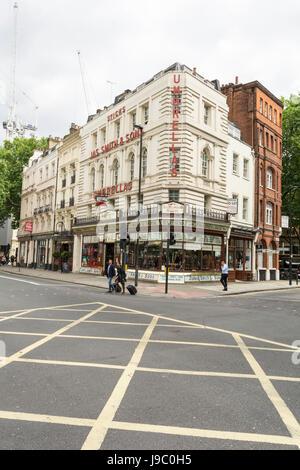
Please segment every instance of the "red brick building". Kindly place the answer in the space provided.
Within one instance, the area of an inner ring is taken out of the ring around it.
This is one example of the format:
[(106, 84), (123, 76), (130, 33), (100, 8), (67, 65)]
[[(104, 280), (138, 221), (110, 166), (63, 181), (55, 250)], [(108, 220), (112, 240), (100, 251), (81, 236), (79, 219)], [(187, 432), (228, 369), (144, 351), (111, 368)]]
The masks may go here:
[(236, 123), (241, 130), (243, 140), (254, 148), (256, 160), (255, 179), (255, 225), (257, 227), (256, 254), (257, 280), (279, 279), (279, 239), (281, 232), (281, 186), (282, 164), (282, 115), (283, 103), (261, 84), (257, 81), (240, 85), (237, 78), (235, 84), (222, 85), (222, 91), (227, 97), (227, 103), (229, 107), (229, 120)]

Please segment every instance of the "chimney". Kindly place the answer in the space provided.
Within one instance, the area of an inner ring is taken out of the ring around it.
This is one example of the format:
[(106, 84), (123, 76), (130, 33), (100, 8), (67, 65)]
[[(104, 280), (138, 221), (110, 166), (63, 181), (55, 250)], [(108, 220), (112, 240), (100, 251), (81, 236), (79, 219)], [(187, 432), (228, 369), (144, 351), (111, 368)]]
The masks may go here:
[(235, 85), (238, 85), (239, 81), (239, 79), (237, 75), (235, 78)]

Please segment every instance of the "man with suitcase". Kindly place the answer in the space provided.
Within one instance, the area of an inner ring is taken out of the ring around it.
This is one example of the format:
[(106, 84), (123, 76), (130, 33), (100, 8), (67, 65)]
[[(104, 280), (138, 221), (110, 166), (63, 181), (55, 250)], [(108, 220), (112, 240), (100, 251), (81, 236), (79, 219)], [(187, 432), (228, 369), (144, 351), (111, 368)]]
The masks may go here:
[(111, 259), (109, 259), (109, 262), (107, 270), (108, 284), (109, 288), (108, 293), (112, 293), (113, 288), (112, 284), (113, 282), (113, 278), (114, 278), (116, 274), (115, 269), (115, 265), (114, 267), (113, 260)]

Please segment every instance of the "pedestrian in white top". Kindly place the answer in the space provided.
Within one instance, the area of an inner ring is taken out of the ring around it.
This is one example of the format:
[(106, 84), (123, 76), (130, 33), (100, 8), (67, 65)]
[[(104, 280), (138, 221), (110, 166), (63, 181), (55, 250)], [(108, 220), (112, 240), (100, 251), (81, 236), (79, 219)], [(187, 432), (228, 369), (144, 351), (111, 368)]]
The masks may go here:
[(221, 276), (221, 280), (220, 280), (224, 288), (223, 291), (227, 291), (229, 289), (227, 289), (228, 271), (228, 265), (224, 262), (226, 261), (222, 261), (221, 264), (222, 273)]

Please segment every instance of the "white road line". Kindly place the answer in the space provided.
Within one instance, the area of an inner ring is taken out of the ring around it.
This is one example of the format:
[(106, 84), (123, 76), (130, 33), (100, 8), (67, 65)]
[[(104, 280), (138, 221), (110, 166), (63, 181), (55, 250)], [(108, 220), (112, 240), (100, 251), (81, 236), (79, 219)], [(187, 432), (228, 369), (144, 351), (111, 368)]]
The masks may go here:
[(297, 420), (277, 391), (268, 377), (262, 368), (251, 353), (243, 341), (241, 337), (237, 334), (233, 334), (233, 336), (240, 347), (242, 352), (250, 366), (254, 372), (260, 382), (262, 387), (278, 413), (291, 435), (295, 440), (297, 446), (300, 448), (300, 426)]
[(92, 427), (95, 421), (96, 420), (90, 419), (75, 418), (69, 417), (59, 416), (40, 414), (28, 413), (20, 412), (0, 411), (0, 419), (18, 420), (23, 421), (36, 422), (40, 422), (52, 424), (59, 424), (75, 426)]
[(12, 280), (14, 281), (27, 283), (39, 286), (43, 284), (41, 284), (35, 282), (19, 279), (14, 278), (5, 276), (1, 276), (0, 274), (0, 278), (6, 279), (8, 280)]
[(82, 447), (82, 450), (98, 450), (101, 446), (109, 428), (125, 394), (137, 368), (140, 362), (151, 335), (158, 321), (158, 316), (152, 318), (152, 320), (140, 341), (130, 361), (123, 372), (110, 397), (96, 421), (96, 423), (88, 435)]
[(203, 429), (178, 427), (174, 426), (156, 425), (137, 423), (119, 422), (113, 421), (110, 426), (111, 429), (119, 430), (132, 431), (163, 434), (184, 436), (199, 437), (211, 439), (218, 439), (239, 441), (254, 442), (277, 444), (295, 446), (297, 446), (297, 441), (290, 437), (275, 435), (269, 435), (250, 433), (223, 431)]
[(0, 369), (4, 367), (12, 362), (16, 359), (21, 357), (40, 346), (53, 339), (57, 337), (64, 332), (80, 323), (84, 320), (89, 318), (95, 314), (101, 311), (107, 305), (103, 304), (102, 306), (87, 314), (75, 321), (74, 321), (60, 329), (46, 336), (40, 340), (28, 346), (21, 350), (6, 358), (2, 364), (0, 362)]

